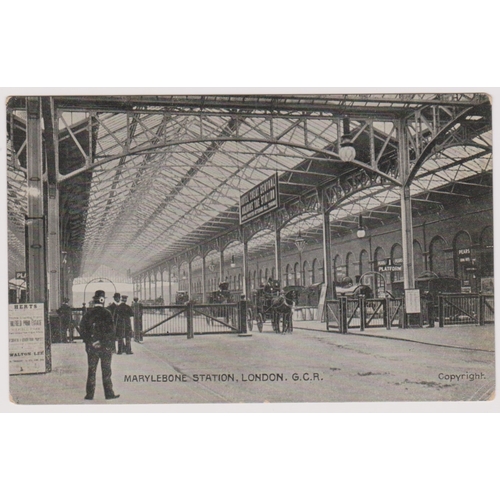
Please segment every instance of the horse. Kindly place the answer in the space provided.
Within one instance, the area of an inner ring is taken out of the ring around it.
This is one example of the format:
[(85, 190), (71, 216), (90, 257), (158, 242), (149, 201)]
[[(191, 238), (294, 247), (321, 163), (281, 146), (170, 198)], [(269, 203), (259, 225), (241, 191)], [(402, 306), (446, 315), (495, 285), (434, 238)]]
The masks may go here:
[(272, 321), (273, 329), (276, 333), (280, 333), (280, 323), (281, 321), (282, 329), (281, 333), (285, 334), (286, 332), (292, 333), (293, 329), (293, 309), (297, 299), (297, 290), (291, 290), (286, 293), (282, 292), (279, 296), (272, 299), (271, 305)]

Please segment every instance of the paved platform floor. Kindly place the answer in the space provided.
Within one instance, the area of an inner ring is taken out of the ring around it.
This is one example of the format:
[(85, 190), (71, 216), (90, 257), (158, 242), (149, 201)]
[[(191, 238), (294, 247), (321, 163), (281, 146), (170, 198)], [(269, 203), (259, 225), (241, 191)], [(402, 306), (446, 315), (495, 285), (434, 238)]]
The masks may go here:
[(10, 376), (11, 400), (19, 404), (57, 404), (114, 405), (118, 404), (237, 403), (428, 401), (474, 401), (491, 399), (494, 395), (495, 381), (494, 325), (402, 330), (373, 329), (343, 335), (324, 331), (324, 326), (316, 322), (297, 322), (293, 333), (284, 335), (272, 333), (267, 325), (262, 333), (253, 331), (251, 337), (232, 334), (201, 335), (189, 340), (183, 335), (145, 338), (143, 344), (133, 343), (134, 355), (114, 355), (112, 365), (114, 390), (122, 396), (118, 400), (105, 401), (99, 372), (94, 401), (84, 401), (87, 364), (84, 346), (81, 342), (52, 345), (53, 370), (48, 374)]

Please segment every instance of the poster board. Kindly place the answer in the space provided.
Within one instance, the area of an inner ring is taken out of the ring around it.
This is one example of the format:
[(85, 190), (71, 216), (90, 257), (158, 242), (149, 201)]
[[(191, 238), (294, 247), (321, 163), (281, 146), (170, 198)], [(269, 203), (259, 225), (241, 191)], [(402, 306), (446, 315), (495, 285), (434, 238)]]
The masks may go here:
[(321, 318), (321, 322), (325, 322), (324, 311), (325, 302), (326, 296), (327, 286), (324, 282), (321, 288), (320, 296), (317, 313), (317, 318)]
[(10, 374), (21, 374), (46, 373), (46, 368), (45, 330), (44, 311), (44, 303), (31, 303), (29, 304), (9, 304), (9, 370)]
[(411, 314), (418, 314), (421, 312), (420, 299), (420, 289), (405, 289), (405, 295), (406, 313)]

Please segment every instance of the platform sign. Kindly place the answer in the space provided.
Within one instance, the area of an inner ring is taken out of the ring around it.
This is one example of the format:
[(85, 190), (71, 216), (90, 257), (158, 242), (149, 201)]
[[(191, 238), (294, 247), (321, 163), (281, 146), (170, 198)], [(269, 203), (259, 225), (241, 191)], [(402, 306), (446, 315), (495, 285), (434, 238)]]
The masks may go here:
[(46, 368), (45, 330), (44, 311), (44, 303), (32, 303), (30, 304), (9, 304), (9, 368), (10, 374), (46, 373)]
[(411, 314), (418, 314), (421, 312), (420, 295), (420, 289), (405, 289), (405, 299), (406, 313)]
[(391, 259), (389, 258), (382, 261), (378, 261), (378, 271), (381, 272), (401, 272), (403, 268), (402, 263), (402, 258)]
[(278, 173), (276, 173), (247, 192), (240, 197), (240, 224), (243, 224), (255, 218), (272, 211), (279, 207)]

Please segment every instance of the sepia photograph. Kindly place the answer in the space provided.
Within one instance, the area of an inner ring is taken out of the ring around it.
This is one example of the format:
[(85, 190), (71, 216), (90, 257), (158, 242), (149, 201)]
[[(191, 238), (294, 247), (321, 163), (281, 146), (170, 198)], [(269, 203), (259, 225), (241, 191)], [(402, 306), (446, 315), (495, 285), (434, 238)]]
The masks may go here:
[(208, 405), (284, 403), (488, 402), (495, 398), (494, 264), (492, 99), (488, 93), (398, 92), (386, 93), (232, 93), (12, 95), (6, 99), (6, 151), (8, 271), (8, 370), (11, 405)]

